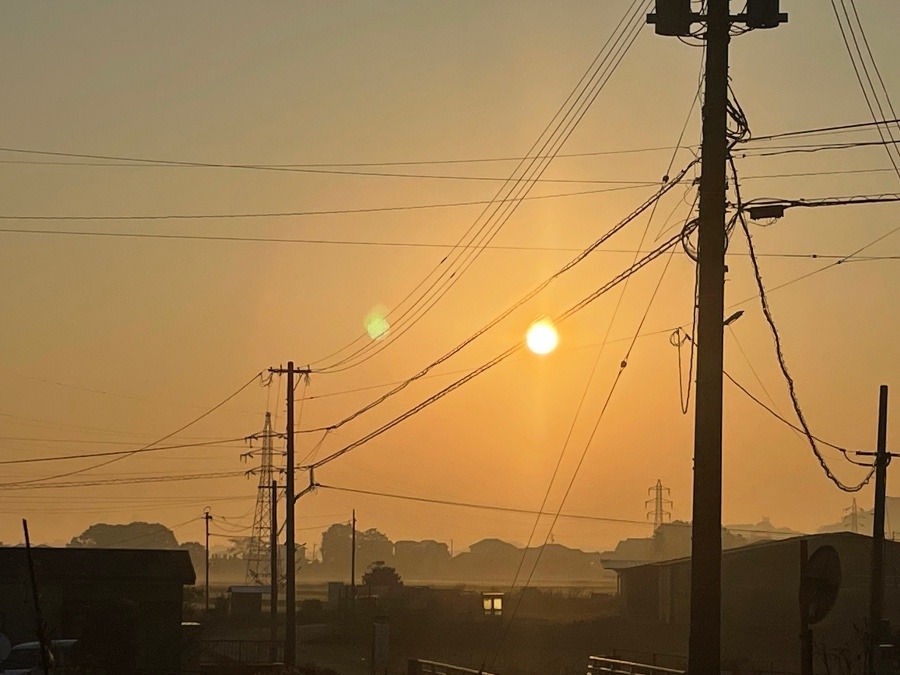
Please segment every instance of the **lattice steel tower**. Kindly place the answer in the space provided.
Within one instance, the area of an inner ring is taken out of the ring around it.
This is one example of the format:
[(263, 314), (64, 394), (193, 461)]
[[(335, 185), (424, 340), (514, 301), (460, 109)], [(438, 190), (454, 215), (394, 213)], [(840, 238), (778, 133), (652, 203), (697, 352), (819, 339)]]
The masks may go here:
[[(655, 498), (645, 501), (645, 507), (652, 503), (654, 504), (654, 509), (652, 513), (654, 517), (654, 531), (660, 527), (666, 520), (671, 521), (671, 512), (665, 509), (667, 507), (671, 508), (673, 504), (672, 500), (664, 498), (664, 494), (670, 494), (670, 490), (662, 485), (661, 480), (658, 480), (655, 486), (648, 489), (648, 493), (653, 494)], [(647, 513), (649, 518), (650, 512)]]
[(271, 566), (270, 562), (272, 518), (272, 485), (274, 470), (274, 439), (277, 435), (272, 429), (271, 412), (266, 412), (263, 431), (254, 437), (261, 440), (258, 491), (254, 519), (246, 559), (247, 564), (246, 579), (247, 583), (266, 584), (271, 583)]

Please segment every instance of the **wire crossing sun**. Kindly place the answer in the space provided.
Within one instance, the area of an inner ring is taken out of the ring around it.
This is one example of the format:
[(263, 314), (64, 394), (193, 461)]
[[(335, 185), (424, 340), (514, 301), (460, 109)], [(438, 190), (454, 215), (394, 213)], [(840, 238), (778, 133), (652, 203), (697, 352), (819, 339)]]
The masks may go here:
[(529, 328), (526, 334), (526, 344), (531, 351), (536, 354), (547, 354), (555, 350), (558, 344), (559, 339), (557, 331), (552, 321), (548, 318), (543, 318), (533, 323)]

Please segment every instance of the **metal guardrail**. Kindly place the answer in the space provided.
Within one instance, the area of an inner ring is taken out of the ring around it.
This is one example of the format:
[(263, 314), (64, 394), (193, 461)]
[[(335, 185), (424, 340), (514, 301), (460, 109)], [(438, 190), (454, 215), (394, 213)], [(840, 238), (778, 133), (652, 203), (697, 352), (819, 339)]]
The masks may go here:
[(431, 661), (425, 660), (410, 660), (408, 663), (408, 675), (495, 675), (483, 670), (478, 670)]
[(684, 675), (686, 671), (612, 658), (591, 656), (587, 668), (587, 675), (594, 675), (598, 673), (609, 673), (615, 675)]

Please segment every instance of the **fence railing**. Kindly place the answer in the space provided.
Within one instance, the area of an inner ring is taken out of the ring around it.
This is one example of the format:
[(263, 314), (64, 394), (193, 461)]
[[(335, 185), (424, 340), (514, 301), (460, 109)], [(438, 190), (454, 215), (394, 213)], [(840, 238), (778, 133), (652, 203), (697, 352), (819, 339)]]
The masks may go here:
[(201, 640), (200, 645), (200, 663), (220, 663), (252, 665), (283, 663), (283, 641), (261, 640)]
[(495, 675), (483, 670), (478, 670), (437, 662), (425, 660), (410, 660), (408, 663), (408, 675)]
[(602, 673), (609, 673), (615, 675), (683, 675), (687, 671), (659, 666), (606, 657), (590, 656), (586, 674), (591, 675)]

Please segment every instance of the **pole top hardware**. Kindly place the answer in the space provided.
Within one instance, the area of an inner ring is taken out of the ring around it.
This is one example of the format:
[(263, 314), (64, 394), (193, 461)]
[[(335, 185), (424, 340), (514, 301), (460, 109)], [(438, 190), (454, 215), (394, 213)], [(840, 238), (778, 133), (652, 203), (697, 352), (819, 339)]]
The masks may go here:
[[(655, 24), (655, 34), (667, 36), (687, 37), (692, 35), (691, 24), (706, 21), (706, 16), (692, 11), (690, 0), (656, 0), (656, 12), (647, 15), (647, 24)], [(780, 12), (780, 0), (747, 0), (745, 12), (730, 16), (731, 23), (742, 23), (751, 29), (762, 29), (775, 28), (788, 21), (788, 14)]]

